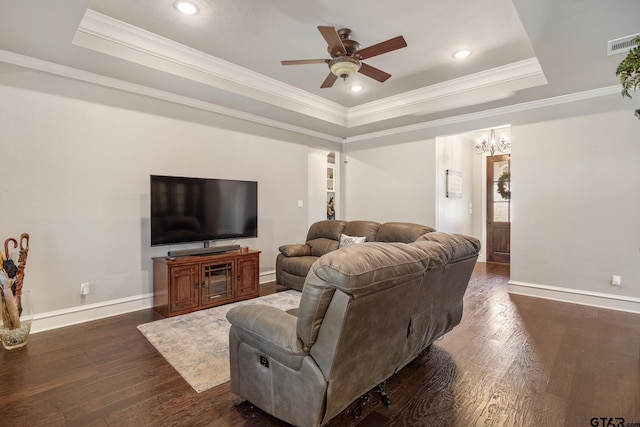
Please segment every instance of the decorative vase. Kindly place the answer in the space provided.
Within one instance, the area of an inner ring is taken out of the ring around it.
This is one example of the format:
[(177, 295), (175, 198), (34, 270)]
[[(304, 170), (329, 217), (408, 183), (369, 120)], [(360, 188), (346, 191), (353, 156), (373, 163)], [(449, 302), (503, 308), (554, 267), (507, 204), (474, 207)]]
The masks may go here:
[[(22, 306), (22, 311), (19, 317), (20, 321), (20, 326), (13, 329), (7, 328), (4, 324), (0, 325), (0, 339), (4, 348), (10, 350), (20, 348), (26, 345), (30, 332), (33, 318), (33, 314), (31, 294), (29, 290), (25, 290), (19, 298)], [(4, 296), (1, 297), (4, 300)]]

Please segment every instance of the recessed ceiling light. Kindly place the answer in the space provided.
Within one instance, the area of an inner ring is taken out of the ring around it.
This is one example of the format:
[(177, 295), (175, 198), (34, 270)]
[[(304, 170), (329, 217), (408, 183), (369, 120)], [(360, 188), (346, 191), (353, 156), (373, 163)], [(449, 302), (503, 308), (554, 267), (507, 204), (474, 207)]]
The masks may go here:
[(198, 8), (194, 3), (187, 1), (178, 1), (174, 3), (175, 8), (181, 12), (188, 15), (192, 15), (198, 13), (199, 9)]
[(354, 84), (349, 87), (349, 90), (356, 92), (362, 91), (364, 88), (364, 86), (359, 84)]
[(468, 49), (461, 49), (463, 50), (459, 50), (453, 53), (453, 57), (457, 59), (462, 59), (467, 57), (471, 55), (472, 51)]

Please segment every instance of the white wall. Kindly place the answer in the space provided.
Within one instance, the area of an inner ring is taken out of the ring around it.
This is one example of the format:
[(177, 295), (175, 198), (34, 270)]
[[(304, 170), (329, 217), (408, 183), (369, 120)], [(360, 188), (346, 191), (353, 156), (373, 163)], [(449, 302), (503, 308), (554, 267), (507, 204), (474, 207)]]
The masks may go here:
[[(261, 272), (273, 272), (278, 245), (303, 240), (307, 229), (307, 210), (297, 207), (297, 199), (307, 200), (307, 146), (210, 126), (205, 122), (227, 120), (211, 114), (36, 73), (5, 74), (0, 77), (0, 201), (0, 238), (17, 237), (23, 232), (30, 233), (31, 241), (24, 286), (33, 292), (35, 313), (51, 312), (144, 295), (152, 292), (151, 257), (167, 255), (168, 246), (151, 248), (149, 242), (149, 174), (158, 174), (252, 180), (258, 181), (259, 203), (259, 238), (235, 242), (261, 251)], [(81, 282), (91, 282), (91, 293), (81, 300), (79, 289)], [(198, 117), (197, 122), (171, 118), (172, 111), (183, 117)], [(20, 84), (10, 85), (5, 82), (18, 79)], [(86, 100), (94, 96), (105, 103)], [(155, 113), (144, 112), (145, 105)], [(69, 96), (57, 94), (69, 90)]]
[[(474, 152), (473, 140), (467, 135), (451, 135), (436, 138), (436, 184), (437, 188), (436, 199), (436, 219), (435, 228), (440, 231), (474, 235), (473, 225), (474, 215), (470, 210), (470, 206), (481, 187), (474, 179), (474, 162), (478, 161)], [(447, 197), (446, 176), (447, 169), (462, 173), (462, 198)], [(480, 206), (477, 206), (476, 215), (481, 213)], [(480, 234), (475, 237), (480, 238)]]
[[(512, 127), (512, 181), (513, 207), (511, 273), (512, 281), (525, 285), (542, 285), (615, 296), (640, 297), (640, 123), (629, 110), (612, 112)], [(611, 287), (610, 282), (612, 274), (622, 275), (622, 288)]]
[(367, 147), (366, 143), (354, 145), (347, 150), (346, 157), (347, 162), (345, 166), (346, 176), (346, 220), (372, 220), (380, 222), (395, 221), (413, 222), (433, 226), (435, 222), (435, 208), (434, 203), (436, 195), (435, 172), (435, 139), (384, 146)]
[[(630, 108), (610, 112), (516, 125), (511, 127), (513, 214), (511, 241), (511, 271), (510, 292), (619, 309), (640, 312), (640, 163), (640, 123), (633, 115)], [(436, 199), (436, 169), (449, 167), (444, 163), (438, 166), (434, 139), (386, 145), (377, 143), (368, 148), (365, 140), (347, 148), (347, 219), (403, 220), (435, 225)], [(481, 159), (473, 162), (472, 175), (480, 181), (484, 173)], [(610, 281), (613, 274), (622, 276), (622, 288), (612, 287)], [(471, 226), (472, 234), (478, 236), (480, 223), (475, 216)], [(474, 213), (481, 206), (474, 194)], [(511, 120), (505, 116), (503, 123)]]

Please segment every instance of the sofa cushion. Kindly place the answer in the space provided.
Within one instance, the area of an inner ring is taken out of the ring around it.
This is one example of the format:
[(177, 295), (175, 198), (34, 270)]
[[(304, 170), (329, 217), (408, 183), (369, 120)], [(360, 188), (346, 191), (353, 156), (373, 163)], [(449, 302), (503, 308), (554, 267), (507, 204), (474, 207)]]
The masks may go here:
[(318, 257), (335, 250), (338, 249), (340, 237), (347, 222), (336, 220), (326, 220), (313, 223), (308, 231), (306, 244), (311, 248), (311, 255)]
[(349, 236), (360, 236), (365, 237), (367, 242), (372, 242), (376, 241), (376, 237), (381, 224), (377, 222), (373, 221), (351, 221), (346, 224), (342, 233)]
[(320, 238), (324, 238), (339, 241), (340, 236), (343, 232), (347, 221), (333, 220), (323, 220), (315, 223), (311, 225), (308, 231), (306, 241), (314, 240)]
[[(376, 291), (380, 291), (379, 283), (389, 278), (397, 278), (416, 273), (422, 274), (429, 264), (430, 260), (429, 254), (422, 249), (399, 243), (391, 243), (385, 244), (376, 242), (350, 246), (324, 256), (318, 259), (312, 266), (309, 275), (313, 275), (320, 279), (324, 286), (335, 287), (350, 295), (366, 294), (370, 288), (376, 288)], [(310, 282), (309, 277), (306, 282)]]
[(363, 237), (350, 236), (345, 234), (341, 234), (339, 245), (339, 248), (341, 248), (349, 246), (354, 244), (363, 243), (366, 241), (366, 237), (362, 236)]
[(319, 257), (333, 251), (337, 250), (339, 247), (339, 243), (340, 235), (336, 240), (325, 238), (319, 238), (307, 241), (307, 245), (311, 248), (311, 256)]
[(435, 231), (435, 229), (424, 225), (402, 222), (388, 222), (381, 225), (378, 231), (376, 239), (377, 242), (395, 242), (410, 243), (415, 241), (422, 235)]
[(481, 248), (481, 243), (477, 238), (460, 234), (455, 234), (440, 232), (430, 232), (420, 237), (417, 241), (430, 241), (437, 242), (448, 247), (451, 253), (451, 260), (454, 261), (461, 259), (472, 257), (476, 257)]
[(446, 264), (452, 259), (451, 249), (447, 246), (436, 241), (419, 240), (408, 245), (420, 249), (429, 255), (429, 263), (427, 269), (430, 270), (437, 268)]
[(307, 274), (312, 265), (318, 258), (314, 256), (301, 256), (297, 257), (287, 258), (286, 257), (281, 260), (283, 270), (290, 274), (297, 276), (306, 277)]
[(281, 277), (282, 282), (278, 283), (283, 284), (289, 288), (301, 291), (303, 290), (306, 276), (301, 276), (293, 274), (283, 271)]

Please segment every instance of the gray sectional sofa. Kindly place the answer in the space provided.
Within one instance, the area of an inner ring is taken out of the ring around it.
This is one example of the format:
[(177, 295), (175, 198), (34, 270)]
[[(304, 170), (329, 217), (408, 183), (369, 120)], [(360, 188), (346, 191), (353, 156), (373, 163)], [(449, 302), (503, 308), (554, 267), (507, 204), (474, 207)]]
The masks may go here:
[[(429, 231), (417, 237), (410, 231), (416, 228), (384, 224), (379, 227), (359, 222), (350, 227), (338, 225), (327, 238), (329, 224), (322, 224), (309, 230), (308, 248), (299, 248), (301, 257), (315, 257), (302, 284), (301, 301), (298, 310), (287, 312), (269, 306), (247, 305), (231, 309), (226, 316), (232, 324), (229, 337), (231, 390), (270, 414), (296, 426), (318, 426), (326, 423), (365, 393), (391, 376), (411, 361), (435, 340), (450, 330), (461, 321), (464, 294), (480, 250), (480, 242), (474, 237)], [(375, 241), (357, 244), (335, 250), (337, 230), (354, 230), (356, 226)], [(376, 240), (401, 229), (403, 237), (395, 235), (394, 239), (412, 242), (381, 242)], [(295, 275), (281, 267), (285, 280)], [(324, 255), (318, 256), (318, 246), (323, 247)]]
[(353, 221), (327, 220), (314, 223), (309, 229), (304, 244), (289, 244), (281, 246), (276, 261), (276, 283), (301, 291), (308, 272), (312, 264), (321, 256), (340, 248), (341, 236), (358, 237), (365, 237), (365, 242), (397, 242), (408, 243), (413, 242), (424, 234), (435, 230), (428, 226), (404, 222), (388, 222), (383, 224), (373, 221)]

